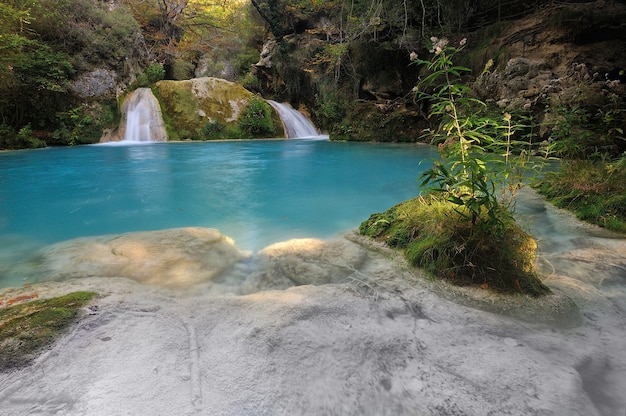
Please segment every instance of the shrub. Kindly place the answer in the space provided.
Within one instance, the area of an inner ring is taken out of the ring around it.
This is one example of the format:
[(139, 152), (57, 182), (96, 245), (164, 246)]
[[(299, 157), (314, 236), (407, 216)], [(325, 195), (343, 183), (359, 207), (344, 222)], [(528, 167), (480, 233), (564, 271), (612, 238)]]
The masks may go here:
[(154, 64), (149, 65), (145, 72), (149, 82), (152, 84), (164, 79), (165, 73), (165, 71), (161, 64), (156, 63), (152, 63)]
[(466, 39), (462, 40), (459, 47), (448, 46), (447, 40), (432, 37), (434, 57), (430, 60), (420, 60), (415, 54), (411, 61), (426, 67), (427, 73), (415, 88), (418, 100), (427, 101), (430, 106), (429, 117), (435, 118), (437, 125), (425, 131), (425, 135), (438, 145), (443, 161), (435, 161), (433, 167), (424, 173), (422, 186), (430, 185), (429, 191), (441, 193), (450, 202), (458, 207), (458, 212), (475, 224), (481, 214), (486, 210), (489, 226), (500, 227), (509, 217), (508, 213), (517, 190), (521, 188), (524, 174), (535, 167), (530, 162), (530, 143), (514, 139), (515, 132), (524, 126), (512, 123), (512, 116), (506, 112), (500, 119), (487, 116), (487, 105), (473, 96), (470, 88), (460, 82), (463, 74), (471, 71), (467, 68), (454, 65), (453, 58), (465, 47)]
[(12, 129), (5, 125), (0, 126), (0, 146), (9, 149), (27, 149), (42, 148), (46, 146), (45, 142), (34, 135), (30, 123), (20, 129), (16, 134)]
[(207, 121), (202, 128), (199, 129), (198, 135), (201, 140), (207, 140), (225, 138), (224, 135), (226, 126), (218, 121)]
[(239, 78), (238, 82), (245, 88), (250, 91), (254, 91), (259, 92), (261, 89), (260, 83), (257, 77), (250, 71), (247, 71), (243, 76)]
[(84, 103), (77, 107), (64, 112), (59, 112), (57, 116), (59, 127), (53, 132), (50, 144), (59, 145), (71, 145), (90, 144), (98, 142), (104, 129), (113, 127), (119, 123), (116, 102), (112, 101), (103, 101), (101, 102), (88, 104)]
[(460, 285), (475, 284), (502, 292), (525, 293), (534, 297), (551, 292), (539, 280), (534, 269), (536, 242), (516, 224), (511, 211), (513, 196), (522, 184), (522, 175), (529, 161), (527, 151), (515, 155), (512, 149), (520, 144), (513, 141), (513, 135), (517, 127), (511, 121), (511, 116), (506, 114), (500, 119), (493, 120), (485, 116), (486, 104), (472, 96), (470, 88), (460, 82), (461, 75), (470, 69), (453, 65), (453, 57), (465, 46), (465, 40), (461, 41), (460, 47), (447, 46), (447, 41), (433, 38), (434, 57), (429, 61), (418, 59), (414, 53), (411, 57), (413, 62), (424, 66), (428, 72), (415, 89), (418, 99), (428, 101), (431, 116), (435, 118), (435, 127), (426, 132), (433, 142), (438, 143), (443, 161), (435, 161), (433, 167), (424, 173), (422, 186), (430, 185), (425, 196), (403, 203), (381, 214), (374, 214), (360, 226), (360, 233), (386, 241), (388, 245), (403, 249), (407, 259), (412, 265), (422, 267), (434, 275)]
[(238, 121), (238, 124), (244, 134), (247, 134), (253, 137), (271, 136), (274, 132), (274, 128), (271, 115), (272, 111), (270, 106), (266, 101), (259, 97), (255, 97), (248, 102), (248, 104), (242, 113)]

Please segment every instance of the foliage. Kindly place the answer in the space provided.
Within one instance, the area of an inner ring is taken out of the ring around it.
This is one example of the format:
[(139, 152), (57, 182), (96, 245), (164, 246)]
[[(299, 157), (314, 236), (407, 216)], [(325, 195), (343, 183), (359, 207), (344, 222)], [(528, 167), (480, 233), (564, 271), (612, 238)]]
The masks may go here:
[(45, 348), (50, 346), (59, 335), (75, 322), (80, 313), (80, 309), (98, 295), (92, 292), (75, 292), (63, 296), (49, 299), (36, 300), (0, 309), (0, 371), (5, 371), (9, 369), (27, 365), (40, 352)]
[(572, 159), (611, 159), (626, 150), (626, 136), (624, 132), (626, 128), (626, 101), (617, 97), (613, 101), (601, 107), (596, 107), (585, 104), (584, 96), (578, 101), (569, 105), (557, 104), (546, 108), (546, 118), (544, 123), (550, 131), (550, 136), (546, 152), (554, 156)]
[(422, 267), (434, 276), (462, 286), (468, 285), (479, 286), (506, 293), (522, 293), (534, 296), (544, 295), (551, 291), (541, 283), (534, 270), (536, 244), (535, 240), (521, 229), (502, 207), (497, 208), (504, 211), (500, 216), (503, 222), (501, 227), (489, 226), (491, 219), (486, 210), (481, 210), (474, 226), (464, 218), (469, 215), (467, 208), (455, 205), (440, 195), (431, 194), (406, 201), (382, 213), (374, 214), (359, 226), (360, 233), (385, 242), (392, 247), (403, 249), (407, 260), (414, 266)]
[[(240, 0), (224, 2), (216, 2), (204, 0), (123, 0), (142, 29), (143, 38), (155, 61), (162, 63), (166, 69), (168, 79), (189, 79), (202, 60), (210, 62), (229, 62), (237, 71), (244, 67), (246, 72), (252, 60), (258, 59), (257, 44), (262, 33), (262, 29), (252, 17), (250, 4), (246, 1)], [(220, 76), (209, 69), (209, 73), (201, 73), (200, 76)]]
[(123, 70), (131, 49), (132, 44), (138, 36), (139, 27), (126, 7), (118, 5), (110, 8), (108, 4), (91, 0), (56, 0), (52, 6), (49, 0), (38, 2), (33, 2), (31, 9), (32, 22), (31, 27), (33, 31), (49, 45), (56, 49), (66, 51), (72, 58), (72, 65), (79, 70), (86, 69), (93, 65), (101, 66), (104, 64), (116, 70)]
[(12, 43), (2, 45), (4, 37), (0, 36), (0, 48), (5, 49), (7, 54), (2, 57), (0, 61), (8, 70), (2, 77), (2, 85), (0, 85), (0, 120), (18, 129), (28, 124), (38, 127), (54, 119), (54, 113), (63, 95), (67, 93), (68, 79), (73, 71), (69, 56), (63, 53), (56, 52), (48, 46), (37, 41), (14, 35)]
[(19, 149), (28, 148), (32, 149), (45, 147), (46, 143), (42, 140), (36, 137), (33, 133), (31, 126), (28, 124), (16, 132), (10, 127), (6, 125), (0, 125), (0, 149)]
[(246, 107), (240, 116), (238, 124), (244, 134), (254, 137), (262, 137), (260, 136), (271, 137), (274, 133), (274, 127), (271, 114), (272, 114), (271, 106), (264, 100), (260, 98), (253, 98), (248, 103)]
[(139, 87), (149, 87), (159, 81), (163, 80), (165, 77), (165, 71), (162, 65), (158, 63), (153, 63), (146, 68), (145, 71), (137, 76), (137, 83)]
[(77, 107), (58, 114), (58, 128), (53, 132), (52, 136), (49, 140), (49, 144), (60, 145), (67, 145), (92, 144), (98, 142), (102, 135), (103, 130), (109, 126), (116, 125), (119, 121), (119, 117), (117, 113), (117, 106), (115, 102), (107, 101), (103, 101), (98, 103), (84, 103)]
[(238, 83), (239, 83), (246, 89), (250, 91), (256, 92), (260, 92), (260, 84), (258, 79), (252, 72), (248, 71), (242, 76), (238, 79)]
[[(413, 62), (425, 66), (427, 73), (415, 89), (419, 101), (429, 101), (429, 118), (436, 117), (436, 127), (425, 131), (434, 143), (438, 144), (443, 160), (435, 162), (433, 167), (424, 173), (422, 186), (431, 185), (429, 190), (440, 193), (450, 202), (459, 207), (459, 213), (465, 216), (474, 226), (482, 213), (486, 211), (488, 218), (487, 227), (501, 227), (510, 217), (509, 211), (516, 191), (522, 186), (523, 176), (529, 165), (529, 152), (524, 150), (525, 142), (514, 139), (514, 132), (521, 126), (512, 124), (511, 115), (507, 113), (499, 120), (485, 116), (486, 104), (473, 96), (470, 87), (461, 83), (462, 74), (470, 72), (468, 68), (454, 65), (453, 58), (464, 49), (466, 39), (462, 40), (459, 47), (448, 46), (447, 40), (432, 38), (434, 57), (427, 61), (414, 56)], [(519, 153), (513, 153), (513, 147), (518, 147)]]
[(52, 5), (50, 1), (38, 1), (2, 2), (0, 8), (3, 16), (0, 20), (0, 120), (16, 131), (30, 124), (39, 137), (58, 142), (58, 138), (51, 137), (50, 131), (65, 129), (59, 123), (74, 116), (72, 111), (78, 104), (69, 87), (74, 76), (82, 71), (90, 70), (93, 65), (106, 66), (123, 71), (139, 27), (124, 7), (115, 7), (110, 10), (108, 5), (90, 0), (58, 0)]
[(585, 160), (564, 161), (558, 170), (550, 173), (541, 178), (535, 185), (538, 191), (559, 207), (574, 211), (579, 219), (593, 223), (614, 231), (626, 233), (626, 153), (616, 160), (604, 162)]
[(199, 129), (196, 139), (203, 140), (235, 139), (240, 139), (244, 135), (239, 127), (239, 126), (226, 125), (217, 121), (207, 121), (204, 126)]
[(404, 249), (405, 255), (411, 264), (422, 267), (435, 276), (463, 285), (479, 285), (503, 292), (528, 294), (536, 297), (550, 292), (541, 282), (534, 271), (536, 241), (517, 225), (512, 215), (512, 202), (515, 192), (521, 187), (522, 175), (529, 160), (528, 153), (513, 154), (513, 148), (523, 149), (526, 144), (513, 139), (518, 126), (514, 125), (509, 114), (505, 114), (501, 120), (492, 120), (484, 115), (486, 104), (472, 96), (470, 88), (460, 82), (461, 76), (471, 70), (454, 64), (453, 59), (464, 47), (466, 39), (457, 47), (448, 46), (447, 41), (433, 38), (432, 60), (422, 60), (413, 54), (412, 61), (425, 67), (426, 73), (415, 89), (418, 101), (428, 101), (430, 118), (435, 118), (435, 126), (425, 132), (439, 147), (443, 160), (435, 162), (433, 167), (424, 173), (422, 185), (432, 185), (426, 195), (398, 205), (383, 213), (375, 214), (360, 225), (360, 233), (385, 241), (390, 246)]

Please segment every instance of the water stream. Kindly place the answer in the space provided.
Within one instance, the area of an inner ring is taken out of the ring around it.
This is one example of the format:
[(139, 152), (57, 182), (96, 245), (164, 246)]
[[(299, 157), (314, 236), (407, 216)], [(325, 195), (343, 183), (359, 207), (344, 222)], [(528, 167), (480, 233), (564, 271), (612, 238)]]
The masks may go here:
[(325, 136), (321, 136), (314, 124), (302, 113), (298, 111), (286, 103), (281, 103), (271, 100), (266, 100), (279, 114), (284, 126), (288, 138), (326, 138)]
[(130, 94), (125, 101), (122, 109), (123, 115), (122, 125), (124, 133), (123, 138), (123, 142), (161, 142), (167, 140), (167, 135), (162, 118), (160, 106), (156, 98), (153, 94), (150, 88), (139, 88)]

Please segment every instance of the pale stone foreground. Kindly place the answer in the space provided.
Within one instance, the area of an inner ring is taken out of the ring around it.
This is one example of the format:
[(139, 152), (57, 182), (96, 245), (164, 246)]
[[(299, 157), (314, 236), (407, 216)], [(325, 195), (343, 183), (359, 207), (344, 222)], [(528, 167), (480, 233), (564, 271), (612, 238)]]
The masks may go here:
[[(278, 244), (253, 255), (239, 251), (229, 239), (212, 230), (194, 228), (84, 239), (51, 247), (42, 257), (42, 265), (54, 276), (71, 280), (35, 286), (40, 296), (51, 296), (77, 290), (95, 290), (103, 295), (78, 325), (30, 367), (0, 376), (0, 415), (365, 415), (538, 415), (623, 416), (626, 412), (626, 240), (609, 238), (528, 194), (518, 210), (534, 224), (531, 229), (541, 240), (542, 256), (538, 263), (555, 295), (538, 302), (519, 296), (505, 301), (480, 290), (458, 290), (429, 282), (383, 247), (366, 243), (353, 233), (334, 241), (299, 240)], [(26, 288), (0, 292), (0, 296), (17, 296)]]

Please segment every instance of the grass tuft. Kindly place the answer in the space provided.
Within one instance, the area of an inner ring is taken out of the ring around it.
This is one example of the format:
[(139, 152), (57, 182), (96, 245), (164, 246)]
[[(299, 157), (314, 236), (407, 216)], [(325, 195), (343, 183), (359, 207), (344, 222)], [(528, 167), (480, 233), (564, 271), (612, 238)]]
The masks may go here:
[(604, 227), (609, 230), (626, 233), (626, 156), (614, 162), (604, 162), (584, 160), (567, 161), (562, 163), (559, 170), (549, 173), (538, 182), (535, 187), (539, 193), (543, 195), (557, 207), (571, 210), (581, 220)]
[(59, 297), (32, 301), (0, 309), (0, 372), (28, 365), (42, 350), (49, 347), (57, 338), (63, 332), (78, 318), (81, 308), (91, 301), (97, 294), (93, 292), (75, 292)]
[(385, 242), (390, 246), (403, 249), (407, 260), (414, 266), (423, 268), (435, 277), (440, 278), (460, 286), (472, 285), (487, 288), (504, 293), (523, 293), (533, 296), (540, 296), (551, 292), (537, 276), (534, 267), (536, 244), (534, 239), (520, 228), (510, 214), (503, 208), (500, 216), (503, 220), (502, 227), (488, 227), (484, 224), (489, 220), (485, 211), (474, 226), (467, 218), (467, 214), (459, 211), (459, 207), (439, 196), (428, 195), (403, 202), (382, 213), (374, 214), (360, 225), (360, 233)]

